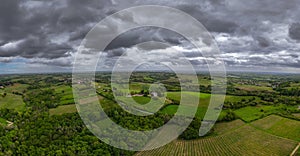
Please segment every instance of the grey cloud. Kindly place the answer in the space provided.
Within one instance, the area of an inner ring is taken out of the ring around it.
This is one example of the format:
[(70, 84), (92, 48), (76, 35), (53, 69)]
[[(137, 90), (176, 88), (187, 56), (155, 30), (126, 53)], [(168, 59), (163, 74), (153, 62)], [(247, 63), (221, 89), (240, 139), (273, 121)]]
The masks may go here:
[(263, 48), (269, 47), (270, 45), (271, 44), (269, 40), (263, 37), (260, 37), (260, 36), (256, 38), (257, 41), (259, 46)]
[(292, 39), (299, 40), (300, 40), (300, 23), (294, 23), (290, 25), (289, 30), (289, 35)]
[[(81, 41), (90, 29), (98, 22), (106, 16), (125, 8), (146, 4), (167, 6), (174, 7), (186, 12), (194, 17), (198, 20), (213, 34), (216, 39), (223, 34), (228, 36), (217, 40), (220, 50), (225, 53), (239, 53), (241, 56), (234, 58), (225, 58), (226, 64), (247, 66), (258, 65), (273, 65), (298, 67), (299, 63), (299, 52), (300, 46), (297, 44), (300, 39), (300, 2), (297, 0), (263, 0), (204, 0), (200, 2), (197, 0), (175, 1), (165, 0), (134, 0), (130, 1), (122, 0), (91, 0), (87, 1), (77, 0), (30, 1), (2, 0), (0, 7), (0, 58), (6, 58), (21, 57), (29, 59), (36, 58), (40, 58), (44, 61), (35, 61), (32, 63), (40, 63), (50, 65), (67, 66), (71, 63), (61, 63), (59, 58), (68, 58), (75, 52)], [(172, 45), (177, 45), (185, 47), (191, 46), (184, 38), (177, 34), (163, 29), (155, 28), (139, 28), (141, 29), (132, 30), (123, 34), (118, 37), (107, 47), (108, 57), (112, 58), (122, 55), (126, 48), (131, 48), (135, 45), (142, 42), (153, 41), (166, 42)], [(280, 59), (279, 55), (270, 55), (284, 50), (288, 51), (284, 58)], [(191, 53), (185, 53), (186, 57), (193, 58), (198, 56)], [(249, 57), (257, 54), (262, 54), (267, 57)], [(9, 62), (9, 59), (4, 59), (0, 62)], [(112, 26), (111, 31), (118, 28)], [(126, 19), (133, 20), (129, 15)], [(145, 47), (141, 50), (151, 50)], [(195, 65), (200, 61), (194, 61)], [(155, 47), (159, 49), (163, 47)]]
[(39, 59), (33, 58), (35, 59), (29, 59), (31, 60), (27, 63), (30, 64), (38, 64), (49, 65), (53, 66), (66, 67), (70, 67), (72, 64), (72, 58), (68, 57), (60, 57), (62, 58), (52, 59)]
[(183, 37), (180, 35), (176, 33), (169, 30), (160, 28), (152, 27), (144, 27), (140, 28), (134, 29), (122, 34), (116, 38), (108, 45), (106, 49), (109, 50), (121, 47), (125, 47), (126, 48), (131, 47), (137, 44), (150, 41), (164, 42), (168, 43), (172, 45), (176, 45), (181, 44)]
[(68, 46), (70, 45), (64, 43), (60, 44), (51, 43), (49, 40), (41, 38), (33, 37), (29, 37), (23, 40), (22, 40), (17, 43), (11, 43), (14, 44), (13, 47), (8, 47), (4, 46), (0, 47), (0, 57), (19, 56), (21, 56), (27, 58), (41, 57), (44, 58), (56, 58), (66, 56), (68, 51), (72, 50), (71, 46)]
[[(27, 0), (21, 1), (15, 1), (5, 0), (1, 2), (0, 11), (0, 35), (1, 46), (14, 42), (23, 41), (11, 49), (0, 47), (0, 57), (17, 56), (28, 58), (32, 58), (36, 57), (43, 58), (53, 58), (66, 57), (66, 55), (70, 55), (70, 51), (74, 52), (77, 45), (71, 45), (79, 42), (73, 42), (71, 41), (82, 40), (85, 33), (93, 26), (88, 24), (97, 22), (113, 10), (112, 3), (107, 0), (94, 0), (90, 1), (68, 0), (40, 1), (31, 1)], [(66, 36), (66, 38), (70, 38), (70, 42), (67, 41), (69, 40), (53, 42), (56, 38), (52, 38), (62, 34), (63, 32)]]
[(0, 56), (0, 63), (8, 63), (12, 62), (13, 58), (11, 57), (3, 57), (1, 58)]

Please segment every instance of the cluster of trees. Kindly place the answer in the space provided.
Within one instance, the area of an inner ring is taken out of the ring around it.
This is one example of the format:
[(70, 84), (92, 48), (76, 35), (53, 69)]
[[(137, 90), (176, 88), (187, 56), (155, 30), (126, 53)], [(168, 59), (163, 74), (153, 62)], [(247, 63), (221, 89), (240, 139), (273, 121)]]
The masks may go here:
[(60, 116), (50, 116), (46, 113), (37, 113), (36, 111), (28, 110), (22, 113), (16, 113), (6, 110), (1, 110), (0, 112), (2, 117), (14, 121), (15, 129), (5, 129), (4, 127), (0, 127), (0, 153), (7, 155), (21, 155), (25, 154), (32, 155), (87, 155), (91, 154), (100, 155), (132, 155), (133, 152), (116, 149), (102, 142), (91, 133), (82, 122), (78, 114), (67, 114)]
[(9, 86), (14, 84), (12, 81), (8, 80), (0, 80), (0, 86)]
[(199, 129), (201, 125), (201, 120), (197, 118), (194, 118), (190, 125), (189, 126), (179, 137), (179, 139), (188, 140), (190, 140), (200, 138), (199, 133)]
[(12, 94), (23, 96), (23, 94), (24, 93), (27, 91), (24, 90), (23, 93), (19, 93), (21, 92), (13, 91)]
[(3, 98), (7, 96), (7, 93), (5, 92), (0, 95), (3, 97)]
[(298, 105), (300, 102), (300, 98), (297, 96), (289, 97), (291, 96), (284, 96), (273, 94), (274, 95), (270, 94), (267, 95), (263, 94), (258, 97), (262, 98), (260, 99), (263, 100), (262, 104), (267, 105), (276, 105), (281, 104), (290, 105), (294, 106), (292, 105)]
[(219, 122), (226, 121), (227, 122), (228, 121), (232, 121), (236, 119), (238, 119), (238, 117), (234, 112), (234, 110), (233, 112), (230, 108), (228, 111), (227, 110), (225, 116), (219, 118), (218, 120)]
[(201, 92), (206, 93), (211, 93), (211, 85), (206, 85), (208, 86), (202, 85), (200, 85), (200, 88), (199, 88)]
[(23, 98), (24, 101), (28, 107), (32, 107), (35, 110), (37, 110), (49, 108), (54, 108), (58, 106), (61, 98), (59, 95), (55, 93), (54, 89), (44, 89), (46, 90), (40, 89), (36, 89), (27, 93)]
[(255, 106), (259, 103), (256, 102), (256, 98), (254, 97), (247, 100), (245, 99), (241, 99), (241, 101), (234, 102), (226, 101), (224, 103), (223, 108), (226, 109), (237, 109), (248, 106)]
[(276, 91), (278, 91), (280, 95), (293, 96), (300, 96), (300, 89), (298, 88), (292, 88), (290, 89), (280, 89)]

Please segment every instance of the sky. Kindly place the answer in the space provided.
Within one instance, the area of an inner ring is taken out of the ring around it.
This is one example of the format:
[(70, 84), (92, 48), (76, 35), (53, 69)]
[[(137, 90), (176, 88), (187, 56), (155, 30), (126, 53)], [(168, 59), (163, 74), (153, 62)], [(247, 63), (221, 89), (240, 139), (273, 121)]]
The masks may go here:
[[(294, 0), (187, 0), (183, 1), (165, 0), (55, 0), (48, 1), (10, 0), (2, 0), (0, 7), (0, 74), (11, 73), (61, 72), (71, 72), (77, 51), (86, 34), (99, 22), (106, 17), (123, 9), (130, 7), (144, 5), (156, 5), (174, 7), (189, 14), (202, 23), (216, 41), (221, 53), (218, 57), (223, 61), (228, 71), (288, 72), (300, 73), (300, 0)], [(139, 56), (138, 52), (142, 48), (138, 48), (137, 44), (147, 41), (157, 41), (170, 43), (176, 49), (185, 53), (185, 57), (195, 66), (205, 63), (202, 57), (195, 56), (186, 40), (182, 36), (164, 29), (147, 27), (129, 31), (117, 37), (106, 49), (106, 66), (112, 66), (120, 56), (126, 53), (131, 57)], [(162, 47), (151, 49), (142, 46), (143, 51), (150, 51), (154, 52), (158, 49), (162, 52), (169, 52), (171, 47)], [(169, 54), (170, 60), (166, 57), (163, 58), (165, 62), (172, 61), (176, 57)]]

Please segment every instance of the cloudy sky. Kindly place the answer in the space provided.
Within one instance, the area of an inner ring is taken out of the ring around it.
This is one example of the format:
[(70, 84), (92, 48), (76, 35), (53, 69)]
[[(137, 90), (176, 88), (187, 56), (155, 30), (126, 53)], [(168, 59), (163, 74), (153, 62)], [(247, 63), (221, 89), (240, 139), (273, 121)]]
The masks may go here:
[[(228, 71), (296, 72), (300, 73), (300, 4), (299, 0), (206, 0), (187, 0), (183, 1), (165, 0), (68, 0), (31, 1), (25, 0), (20, 1), (16, 0), (2, 0), (0, 7), (0, 73), (52, 72), (66, 72), (71, 71), (76, 53), (77, 49), (87, 33), (100, 21), (107, 16), (126, 8), (141, 5), (157, 5), (173, 7), (181, 10), (189, 14), (201, 22), (212, 35), (222, 53), (219, 58), (223, 60)], [(186, 51), (188, 46), (185, 40), (176, 33), (157, 28), (141, 28), (126, 33), (120, 36), (111, 43), (107, 48), (107, 63), (112, 62), (121, 55), (126, 52), (132, 56), (136, 56), (134, 52), (137, 48), (136, 44), (151, 40), (170, 43), (178, 50)], [(187, 53), (186, 55), (193, 65), (198, 65), (202, 63), (201, 57), (191, 55), (194, 53)], [(157, 49), (168, 51), (169, 47), (160, 47)], [(148, 50), (146, 46), (142, 50)]]

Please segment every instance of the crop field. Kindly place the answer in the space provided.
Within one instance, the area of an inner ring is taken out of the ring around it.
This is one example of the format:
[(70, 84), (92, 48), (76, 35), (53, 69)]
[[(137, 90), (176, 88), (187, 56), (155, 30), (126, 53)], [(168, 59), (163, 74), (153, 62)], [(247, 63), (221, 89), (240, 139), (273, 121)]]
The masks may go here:
[(278, 116), (272, 115), (267, 117), (256, 121), (252, 123), (253, 125), (254, 126), (263, 130), (264, 130), (269, 133), (286, 138), (287, 138), (298, 141), (300, 142), (300, 122), (298, 121), (293, 120), (285, 118), (283, 118)]
[(67, 105), (59, 106), (56, 108), (49, 109), (49, 114), (52, 115), (61, 115), (67, 113), (73, 113), (77, 112), (76, 105), (74, 104), (72, 105)]
[(255, 127), (266, 130), (267, 129), (271, 128), (272, 126), (284, 118), (281, 117), (276, 115), (271, 115), (269, 116), (268, 116), (262, 119), (260, 119), (251, 123), (251, 125), (253, 125)]
[(248, 85), (237, 85), (237, 89), (238, 88), (242, 90), (251, 91), (263, 91), (274, 92), (272, 88), (271, 87), (263, 86)]
[(230, 122), (225, 122), (217, 123), (214, 127), (214, 132), (219, 135), (222, 134), (226, 133), (239, 128), (245, 125), (246, 124), (242, 121), (238, 119)]
[[(145, 156), (160, 155), (164, 156), (183, 155), (189, 155), (193, 156), (198, 155), (243, 155), (288, 155), (291, 153), (298, 143), (295, 141), (283, 138), (278, 137), (256, 129), (248, 125), (246, 125), (239, 128), (228, 131), (224, 134), (213, 137), (195, 140), (188, 141), (178, 140), (172, 142), (162, 147), (148, 151), (139, 152), (135, 155)], [(234, 125), (238, 125), (237, 127), (241, 126), (239, 121), (234, 121)], [(236, 126), (229, 126), (234, 127)]]

